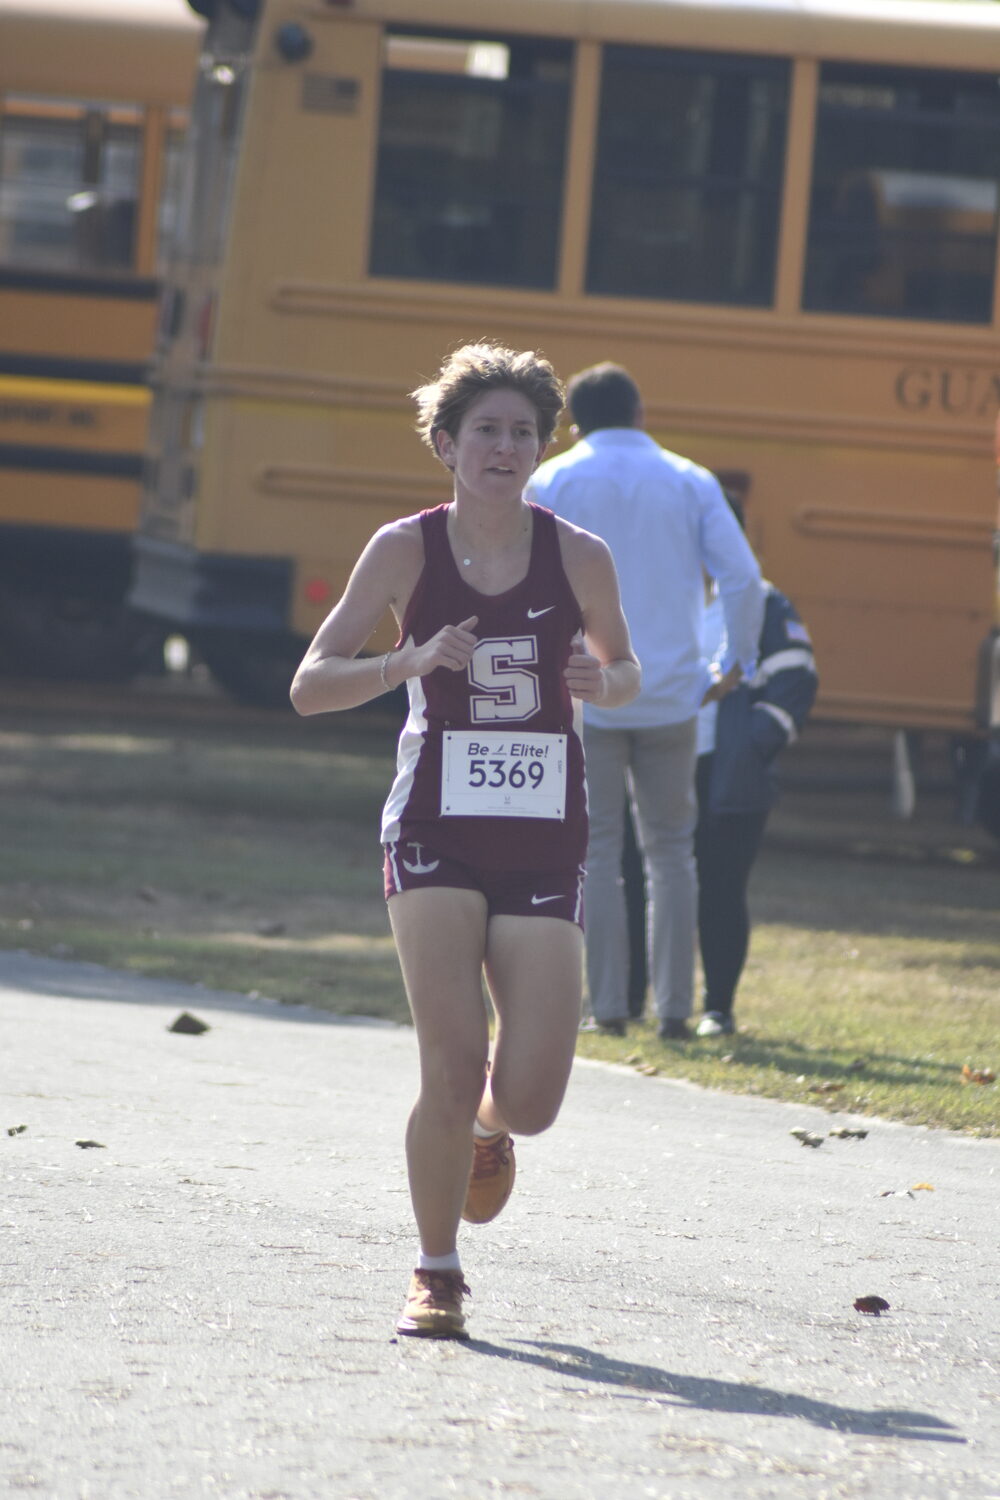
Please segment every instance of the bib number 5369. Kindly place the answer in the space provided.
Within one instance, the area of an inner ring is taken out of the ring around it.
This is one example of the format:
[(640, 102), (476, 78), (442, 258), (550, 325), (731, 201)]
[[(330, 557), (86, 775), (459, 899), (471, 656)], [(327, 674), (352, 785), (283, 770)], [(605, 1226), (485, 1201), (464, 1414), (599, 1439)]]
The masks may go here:
[(474, 789), (486, 786), (496, 790), (506, 786), (518, 791), (529, 784), (534, 790), (540, 788), (545, 776), (545, 769), (542, 763), (532, 760), (526, 766), (519, 758), (510, 763), (503, 758), (495, 758), (488, 761), (472, 758), (469, 763), (468, 785)]
[(477, 730), (471, 731), (444, 731), (442, 747), (441, 816), (565, 818), (567, 735), (552, 733), (527, 734)]

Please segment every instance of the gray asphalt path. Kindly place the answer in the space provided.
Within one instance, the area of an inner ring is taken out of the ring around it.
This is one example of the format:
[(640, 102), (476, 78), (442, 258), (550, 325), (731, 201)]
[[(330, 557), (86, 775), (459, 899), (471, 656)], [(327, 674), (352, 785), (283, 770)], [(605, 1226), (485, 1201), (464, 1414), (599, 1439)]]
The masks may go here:
[[(0, 1170), (3, 1176), (0, 1314), (0, 1493), (66, 1500), (404, 1500), (493, 1500), (493, 1496), (693, 1498), (1000, 1497), (1000, 1316), (996, 1291), (1000, 1144), (870, 1121), (868, 1137), (803, 1148), (789, 1130), (845, 1123), (820, 1110), (714, 1094), (609, 1066), (578, 1065), (561, 1121), (544, 1137), (518, 1143), (519, 1182), (504, 1215), (462, 1237), (464, 1272), (473, 1289), (468, 1345), (393, 1338), (414, 1251), (400, 1141), (417, 1074), (412, 1032), (114, 974), (96, 967), (0, 953)], [(182, 1008), (211, 1024), (201, 1037), (167, 1031)], [(884, 1296), (892, 1311), (875, 1319), (852, 1309), (859, 1294)]]

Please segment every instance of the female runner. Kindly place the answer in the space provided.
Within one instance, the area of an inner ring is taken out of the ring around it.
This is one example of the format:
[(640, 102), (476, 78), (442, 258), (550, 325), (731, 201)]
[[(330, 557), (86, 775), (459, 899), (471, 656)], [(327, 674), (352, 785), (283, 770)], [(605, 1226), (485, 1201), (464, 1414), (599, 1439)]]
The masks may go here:
[[(612, 707), (632, 700), (641, 685), (610, 555), (605, 543), (522, 498), (556, 428), (563, 404), (563, 388), (550, 364), (536, 354), (481, 343), (457, 349), (433, 381), (414, 392), (420, 434), (453, 475), (452, 503), (385, 525), (366, 546), (340, 599), (313, 640), (292, 685), (293, 706), (304, 715), (357, 706), (406, 681), (411, 709), (399, 741), (397, 775), (383, 813), (385, 887), (390, 918), (418, 1041), (421, 1086), (407, 1128), (406, 1155), (420, 1249), (398, 1333), (465, 1339), (464, 1281), (456, 1243), (460, 1218), (485, 1223), (503, 1208), (515, 1179), (511, 1135), (540, 1133), (556, 1119), (570, 1073), (581, 1007), (583, 866), (587, 840), (583, 755), (571, 699)], [(399, 623), (398, 645), (378, 659), (358, 655), (388, 608)], [(496, 1015), (493, 1054), (482, 990), (484, 973)]]

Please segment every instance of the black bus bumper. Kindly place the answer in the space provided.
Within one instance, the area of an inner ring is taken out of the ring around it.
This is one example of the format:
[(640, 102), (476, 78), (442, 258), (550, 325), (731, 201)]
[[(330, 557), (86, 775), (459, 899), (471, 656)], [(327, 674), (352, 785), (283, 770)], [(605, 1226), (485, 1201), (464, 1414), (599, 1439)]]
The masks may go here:
[(231, 630), (288, 634), (293, 572), (291, 559), (202, 553), (180, 544), (139, 536), (133, 540), (133, 570), (128, 599), (133, 608), (173, 623), (180, 631)]

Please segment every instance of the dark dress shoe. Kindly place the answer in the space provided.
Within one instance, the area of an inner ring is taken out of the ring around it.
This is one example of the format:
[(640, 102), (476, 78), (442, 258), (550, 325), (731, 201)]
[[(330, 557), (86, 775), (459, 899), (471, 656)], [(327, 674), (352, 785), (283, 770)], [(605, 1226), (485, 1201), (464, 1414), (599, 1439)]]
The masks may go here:
[(688, 1040), (691, 1036), (691, 1030), (687, 1021), (682, 1019), (666, 1019), (659, 1024), (658, 1035), (661, 1040)]

